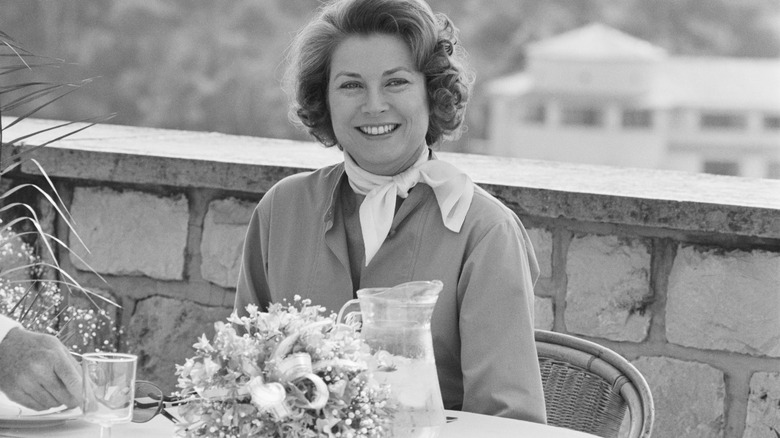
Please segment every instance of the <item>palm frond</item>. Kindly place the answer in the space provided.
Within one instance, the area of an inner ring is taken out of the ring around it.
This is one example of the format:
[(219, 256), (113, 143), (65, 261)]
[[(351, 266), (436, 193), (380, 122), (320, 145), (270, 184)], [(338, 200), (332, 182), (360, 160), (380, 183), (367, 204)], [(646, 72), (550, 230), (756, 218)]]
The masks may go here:
[(22, 47), (6, 33), (0, 30), (0, 47), (7, 47), (12, 53), (7, 55), (13, 56), (18, 59), (30, 68), (25, 60), (25, 57), (34, 56), (32, 53)]
[[(11, 141), (3, 141), (3, 134), (5, 130), (19, 123), (40, 113), (40, 111), (92, 82), (96, 78), (89, 78), (76, 82), (53, 83), (46, 81), (36, 81), (26, 80), (4, 85), (0, 89), (0, 96), (16, 95), (10, 99), (0, 99), (0, 116), (10, 111), (14, 111), (28, 105), (34, 105), (14, 119), (7, 125), (0, 128), (0, 146), (18, 146), (21, 141), (41, 134), (48, 131), (87, 121), (88, 125), (72, 130), (38, 146), (43, 147), (79, 132), (97, 123), (109, 120), (113, 115), (87, 119), (77, 122), (69, 122), (56, 127), (49, 128), (31, 133)], [(65, 63), (63, 60), (34, 54), (24, 48), (6, 33), (0, 30), (0, 49), (5, 49), (0, 52), (0, 59), (9, 58), (19, 61), (0, 67), (0, 75), (7, 75), (25, 70), (31, 71), (43, 68), (57, 68)], [(24, 156), (18, 154), (4, 160), (2, 158), (2, 150), (0, 147), (0, 178), (16, 167), (13, 163), (18, 160), (23, 160), (34, 151), (22, 152)]]
[[(84, 297), (94, 305), (97, 306), (95, 299), (114, 306), (121, 308), (121, 305), (112, 300), (87, 289), (83, 287), (64, 271), (62, 271), (63, 276), (66, 277), (66, 280), (50, 279), (43, 280), (37, 279), (27, 279), (9, 280), (8, 284), (33, 284), (43, 282), (65, 287), (68, 288), (74, 288), (84, 293)], [(52, 264), (40, 261), (34, 266), (32, 265), (26, 265), (27, 270), (32, 267), (41, 267), (56, 268), (56, 266)], [(11, 268), (15, 271), (21, 271), (22, 267)]]
[[(47, 233), (45, 233), (43, 237), (51, 240), (58, 244), (60, 247), (69, 252), (72, 257), (74, 257), (91, 272), (99, 278), (102, 282), (107, 284), (108, 282), (98, 273), (77, 253), (74, 251), (66, 244), (57, 237)], [(37, 232), (28, 231), (26, 232), (17, 232), (16, 234), (21, 237), (27, 235), (32, 235), (39, 236)]]
[[(0, 195), (0, 201), (18, 191), (28, 187), (36, 190), (40, 195), (44, 197), (57, 212), (66, 224), (69, 229), (74, 235), (82, 246), (89, 251), (86, 245), (76, 231), (72, 223), (73, 218), (65, 208), (61, 208), (48, 193), (35, 184), (25, 183), (16, 186), (9, 190), (5, 193)], [(21, 203), (13, 203), (0, 208), (0, 212), (13, 207), (19, 207), (29, 210), (34, 217), (36, 223), (38, 220), (34, 210), (28, 205)], [(56, 190), (50, 180), (48, 180), (55, 193), (55, 195), (62, 205), (64, 205)], [(70, 222), (67, 218), (70, 217)], [(33, 162), (37, 163), (34, 159)]]
[[(19, 239), (33, 235), (40, 244), (38, 250), (43, 251), (47, 261), (31, 252), (28, 259), (16, 260), (8, 267), (0, 266), (0, 293), (7, 293), (16, 302), (9, 308), (7, 299), (0, 308), (37, 330), (44, 330), (68, 339), (81, 333), (72, 327), (74, 318), (91, 318), (66, 302), (63, 308), (61, 291), (66, 290), (69, 295), (80, 292), (105, 317), (105, 313), (97, 301), (121, 308), (117, 303), (82, 286), (73, 276), (60, 266), (54, 247), (66, 250), (103, 281), (106, 281), (63, 241), (44, 230), (34, 208), (23, 202), (8, 202), (22, 190), (36, 190), (37, 199), (45, 199), (81, 246), (89, 251), (74, 227), (75, 223), (49, 176), (33, 155), (42, 148), (80, 132), (94, 125), (111, 119), (114, 115), (110, 115), (60, 123), (54, 126), (20, 135), (9, 141), (4, 141), (3, 136), (5, 130), (39, 114), (43, 110), (90, 83), (93, 78), (75, 82), (48, 82), (27, 78), (14, 82), (12, 78), (23, 77), (27, 71), (61, 67), (65, 61), (34, 54), (24, 48), (0, 29), (0, 77), (7, 78), (0, 87), (0, 116), (11, 111), (20, 113), (4, 126), (0, 122), (0, 179), (24, 163), (33, 163), (48, 186), (43, 188), (31, 183), (17, 184), (0, 195), (0, 213), (14, 211), (15, 217), (6, 223), (0, 220), (0, 242), (5, 242), (10, 236)], [(55, 272), (54, 278), (41, 278), (47, 272)], [(17, 231), (20, 225), (25, 225), (29, 231)], [(21, 243), (25, 249), (32, 248), (25, 243)]]
[(15, 305), (11, 308), (10, 313), (13, 314), (18, 310), (23, 310), (25, 309), (20, 309), (21, 306), (34, 289), (32, 283), (25, 291)]
[[(36, 151), (53, 143), (73, 135), (97, 124), (105, 122), (113, 118), (117, 114), (113, 113), (108, 115), (68, 122), (43, 129), (16, 138), (5, 144), (8, 146), (16, 146), (11, 156), (4, 159), (0, 158), (0, 176), (5, 175), (23, 162), (31, 158)], [(18, 147), (19, 143), (27, 139), (41, 134), (50, 131), (73, 125), (81, 124), (85, 122), (85, 125), (67, 132), (41, 144), (24, 148)], [(48, 177), (36, 160), (32, 160), (37, 164), (43, 176), (48, 180)], [(10, 127), (10, 124), (4, 128)]]
[[(29, 91), (25, 94), (3, 105), (2, 111), (11, 111), (17, 108), (58, 92), (61, 93), (55, 97), (49, 98), (44, 102), (33, 108), (16, 119), (25, 119), (38, 112), (49, 105), (79, 89), (84, 84), (68, 83), (60, 83), (58, 84), (50, 84), (40, 89), (36, 89)], [(6, 94), (19, 91), (26, 90), (32, 86), (20, 87), (7, 88), (4, 92)], [(9, 127), (15, 123), (12, 123)]]

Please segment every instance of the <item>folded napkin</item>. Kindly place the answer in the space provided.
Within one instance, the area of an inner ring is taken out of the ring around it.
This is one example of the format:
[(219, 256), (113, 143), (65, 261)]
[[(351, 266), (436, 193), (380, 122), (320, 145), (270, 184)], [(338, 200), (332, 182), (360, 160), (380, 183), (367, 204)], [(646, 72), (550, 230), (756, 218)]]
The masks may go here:
[(17, 417), (26, 417), (46, 415), (54, 413), (59, 413), (67, 410), (68, 408), (64, 404), (60, 406), (44, 410), (38, 411), (25, 407), (9, 399), (4, 392), (0, 391), (0, 418)]

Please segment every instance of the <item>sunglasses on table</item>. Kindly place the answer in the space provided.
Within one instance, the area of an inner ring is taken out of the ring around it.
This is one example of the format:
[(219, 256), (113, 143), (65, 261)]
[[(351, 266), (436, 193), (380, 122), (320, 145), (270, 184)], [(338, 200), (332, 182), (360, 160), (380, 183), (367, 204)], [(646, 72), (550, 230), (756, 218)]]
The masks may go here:
[(164, 395), (161, 389), (153, 383), (146, 381), (136, 381), (135, 388), (135, 397), (134, 401), (132, 422), (139, 423), (144, 423), (149, 421), (158, 415), (162, 415), (173, 423), (179, 423), (179, 420), (165, 408), (175, 406), (184, 402), (178, 398)]

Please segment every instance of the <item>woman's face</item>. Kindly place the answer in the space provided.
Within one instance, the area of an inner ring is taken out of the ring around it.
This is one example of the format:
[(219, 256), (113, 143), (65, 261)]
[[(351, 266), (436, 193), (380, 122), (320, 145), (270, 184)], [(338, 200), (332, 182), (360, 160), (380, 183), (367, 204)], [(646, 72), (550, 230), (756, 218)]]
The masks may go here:
[(333, 128), (338, 144), (364, 169), (375, 174), (394, 175), (411, 166), (416, 160), (425, 144), (425, 135), (428, 129), (429, 109), (424, 75), (416, 69), (410, 50), (402, 39), (393, 35), (373, 34), (369, 36), (351, 36), (339, 44), (333, 54), (328, 89), (328, 102)]

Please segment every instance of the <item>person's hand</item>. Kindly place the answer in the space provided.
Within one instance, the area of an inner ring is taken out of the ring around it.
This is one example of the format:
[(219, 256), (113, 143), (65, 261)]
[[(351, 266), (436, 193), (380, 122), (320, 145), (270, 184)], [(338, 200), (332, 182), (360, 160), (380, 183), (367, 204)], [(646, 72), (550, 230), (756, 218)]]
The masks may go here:
[(79, 365), (62, 343), (54, 336), (37, 333), (19, 328), (13, 328), (0, 343), (0, 388), (11, 400), (34, 410), (42, 410), (63, 405), (72, 408), (80, 405), (82, 400), (82, 380)]

